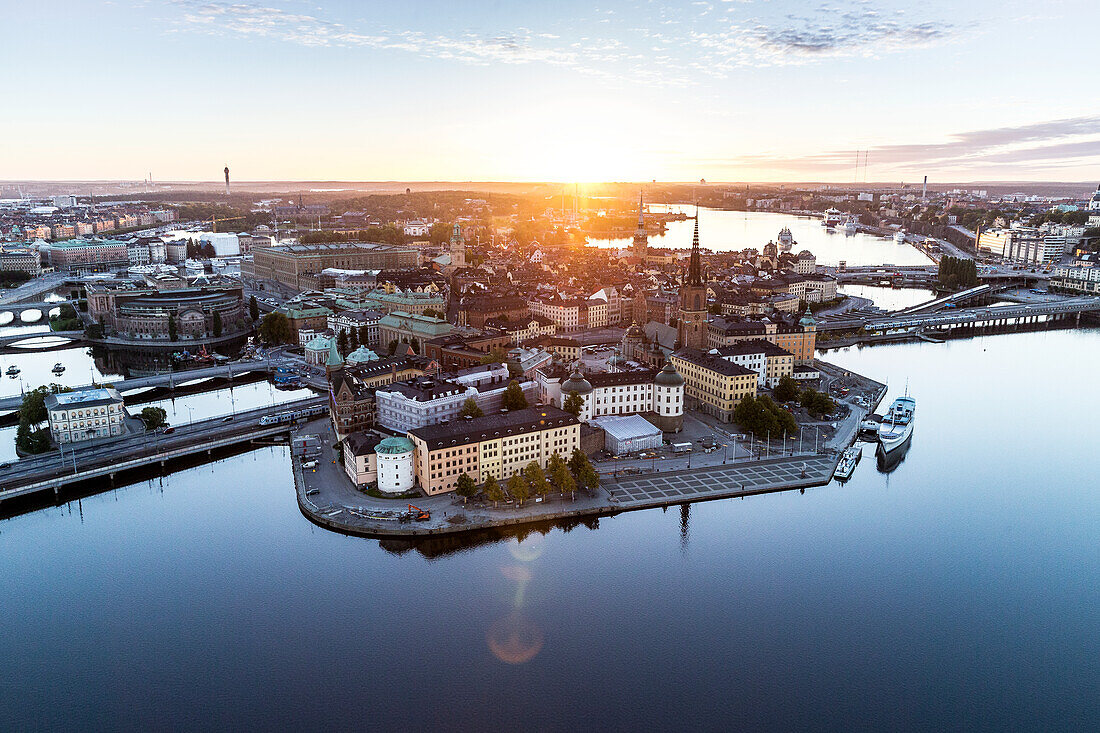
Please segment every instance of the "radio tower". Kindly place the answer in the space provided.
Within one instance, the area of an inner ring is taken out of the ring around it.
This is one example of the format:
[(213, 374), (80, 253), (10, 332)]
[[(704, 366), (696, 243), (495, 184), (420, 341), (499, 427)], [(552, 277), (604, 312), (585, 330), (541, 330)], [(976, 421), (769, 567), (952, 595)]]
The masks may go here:
[(225, 186), (225, 192), (227, 196), (230, 195), (230, 181), (229, 177), (230, 173), (228, 165), (224, 168)]

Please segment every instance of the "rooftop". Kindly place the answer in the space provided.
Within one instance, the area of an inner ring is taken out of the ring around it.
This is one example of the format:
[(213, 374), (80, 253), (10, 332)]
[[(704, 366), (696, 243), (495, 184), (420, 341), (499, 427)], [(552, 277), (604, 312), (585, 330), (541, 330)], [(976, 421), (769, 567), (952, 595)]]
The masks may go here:
[(423, 440), (430, 450), (533, 432), (541, 430), (578, 424), (579, 420), (570, 414), (552, 406), (537, 406), (532, 408), (428, 426), (411, 430), (409, 434)]
[(716, 372), (724, 376), (737, 376), (750, 375), (757, 376), (755, 372), (718, 356), (712, 355), (697, 349), (685, 348), (675, 352), (673, 356), (705, 369)]

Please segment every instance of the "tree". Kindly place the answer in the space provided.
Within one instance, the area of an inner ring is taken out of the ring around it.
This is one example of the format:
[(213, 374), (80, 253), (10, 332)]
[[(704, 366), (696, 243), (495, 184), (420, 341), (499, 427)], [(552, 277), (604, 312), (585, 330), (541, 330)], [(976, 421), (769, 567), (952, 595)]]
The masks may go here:
[(444, 319), (445, 315), (443, 312), (433, 308), (428, 308), (424, 310), (423, 315), (428, 317), (440, 319)]
[(811, 388), (807, 388), (801, 393), (800, 402), (812, 416), (819, 417), (825, 416), (833, 413), (836, 407), (835, 402), (826, 394), (815, 390)]
[(506, 363), (508, 356), (507, 351), (501, 347), (494, 347), (481, 358), (481, 364)]
[(563, 402), (562, 407), (563, 411), (572, 414), (575, 418), (579, 418), (583, 409), (584, 400), (577, 391), (571, 391)]
[(223, 327), (223, 321), (220, 312), (215, 310), (213, 314), (212, 323), (213, 337), (219, 337), (222, 335)]
[(348, 339), (346, 330), (341, 329), (337, 336), (337, 350), (342, 355), (346, 355), (348, 352)]
[(359, 342), (356, 328), (351, 328), (346, 331), (348, 335), (348, 346), (350, 351), (356, 351), (359, 347)]
[(474, 418), (483, 417), (484, 413), (473, 397), (469, 397), (464, 402), (460, 409), (459, 416), (464, 418), (469, 417)]
[(256, 322), (259, 318), (259, 309), (256, 297), (252, 294), (249, 301), (249, 315), (252, 322)]
[(24, 394), (18, 416), (20, 422), (26, 422), (30, 425), (36, 425), (47, 419), (47, 413), (44, 402), (46, 395), (50, 393), (49, 387), (41, 386)]
[(502, 401), (502, 407), (510, 411), (523, 409), (528, 407), (528, 402), (518, 382), (514, 379), (510, 381), (503, 394)]
[(569, 460), (568, 464), (578, 488), (582, 488), (587, 490), (591, 490), (597, 487), (599, 483), (599, 476), (587, 456), (579, 448), (574, 450), (572, 455)]
[(484, 484), (483, 491), (488, 499), (493, 502), (495, 507), (497, 503), (504, 500), (504, 495), (503, 490), (495, 476), (490, 475)]
[(458, 478), (456, 482), (456, 493), (464, 499), (464, 505), (467, 499), (473, 496), (477, 493), (477, 485), (467, 472), (463, 472)]
[(361, 345), (366, 346), (370, 344), (369, 332), (369, 328), (367, 325), (359, 326), (358, 333), (358, 340)]
[(788, 375), (784, 375), (779, 381), (773, 392), (776, 400), (782, 402), (786, 402), (796, 400), (799, 395), (798, 385), (793, 378)]
[(391, 355), (395, 353), (398, 347), (399, 343), (396, 339), (392, 339), (389, 343), (389, 352)]
[(168, 332), (169, 340), (173, 342), (177, 340), (177, 327), (176, 320), (174, 315), (170, 315), (168, 322)]
[(508, 481), (507, 486), (508, 492), (521, 506), (529, 496), (529, 490), (526, 482), (523, 477), (518, 473), (514, 473)]
[(260, 325), (259, 332), (260, 339), (269, 344), (273, 344), (290, 343), (293, 338), (293, 333), (288, 320), (284, 314), (276, 312), (272, 312), (265, 315)]
[(531, 492), (537, 496), (544, 496), (550, 491), (550, 485), (547, 480), (545, 473), (536, 461), (532, 461), (527, 464), (523, 470), (524, 478), (529, 487)]
[(167, 413), (163, 408), (157, 407), (146, 407), (141, 410), (139, 417), (144, 423), (147, 430), (154, 430), (163, 425), (167, 424)]
[(558, 453), (553, 453), (547, 463), (547, 471), (550, 482), (560, 491), (562, 495), (569, 493), (572, 499), (575, 497), (575, 493), (577, 486), (576, 481), (571, 473), (567, 464)]

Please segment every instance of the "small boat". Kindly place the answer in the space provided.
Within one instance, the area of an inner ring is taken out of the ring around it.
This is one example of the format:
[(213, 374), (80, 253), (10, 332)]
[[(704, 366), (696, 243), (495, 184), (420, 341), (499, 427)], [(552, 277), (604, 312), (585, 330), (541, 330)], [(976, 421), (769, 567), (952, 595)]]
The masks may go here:
[(894, 241), (899, 244), (903, 244), (906, 243), (907, 232), (903, 229), (897, 231), (893, 236)]
[(895, 399), (879, 427), (878, 432), (879, 442), (884, 452), (889, 453), (907, 442), (911, 436), (913, 430), (915, 418), (915, 399), (908, 396), (907, 391), (904, 396)]
[(61, 363), (59, 362), (54, 365), (52, 369), (53, 373), (59, 375), (65, 371), (66, 367)]
[(841, 459), (834, 472), (834, 477), (843, 480), (850, 478), (862, 455), (862, 451), (859, 447), (853, 446), (845, 450)]
[(9, 377), (14, 377), (20, 374), (21, 370), (19, 367), (13, 364), (7, 368), (6, 373)]

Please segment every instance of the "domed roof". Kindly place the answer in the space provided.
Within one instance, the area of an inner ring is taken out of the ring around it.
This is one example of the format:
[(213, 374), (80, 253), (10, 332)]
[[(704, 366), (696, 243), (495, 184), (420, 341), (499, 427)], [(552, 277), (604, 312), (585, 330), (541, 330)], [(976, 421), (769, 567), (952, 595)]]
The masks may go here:
[(630, 327), (626, 330), (626, 337), (633, 337), (640, 338), (644, 336), (644, 332), (635, 319)]
[(566, 381), (562, 383), (561, 388), (563, 394), (575, 392), (582, 395), (591, 393), (593, 389), (591, 385), (578, 370), (573, 372)]
[(384, 439), (376, 446), (375, 450), (376, 454), (382, 454), (395, 455), (414, 452), (414, 446), (412, 441), (405, 437), (395, 436)]
[(375, 352), (364, 346), (360, 347), (347, 356), (346, 362), (350, 364), (365, 363), (381, 359)]
[(811, 313), (809, 306), (807, 306), (805, 313), (801, 319), (800, 318), (799, 324), (804, 327), (812, 326), (816, 326), (816, 322)]
[(308, 350), (317, 351), (329, 351), (331, 338), (321, 335), (316, 336), (308, 342), (305, 348)]
[(682, 386), (686, 382), (683, 378), (672, 365), (671, 363), (666, 363), (664, 367), (657, 374), (654, 379), (655, 384), (669, 387)]

